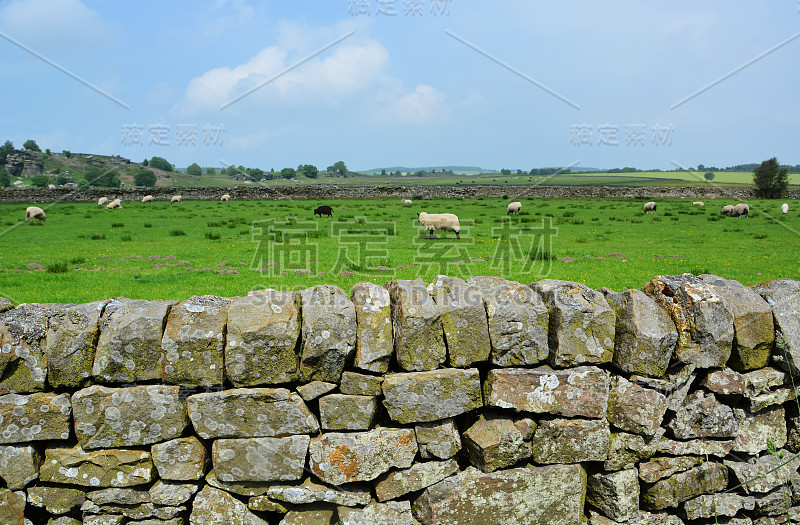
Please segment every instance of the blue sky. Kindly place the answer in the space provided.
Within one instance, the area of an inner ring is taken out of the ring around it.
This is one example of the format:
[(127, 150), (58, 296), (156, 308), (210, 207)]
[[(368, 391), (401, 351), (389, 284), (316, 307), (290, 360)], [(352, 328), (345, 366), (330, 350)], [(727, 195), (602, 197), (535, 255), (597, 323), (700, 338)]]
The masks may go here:
[(19, 147), (29, 137), (51, 150), (116, 154), (138, 161), (159, 154), (180, 167), (196, 162), (204, 166), (241, 165), (269, 170), (309, 163), (323, 168), (343, 159), (352, 170), (389, 166), (472, 165), (498, 169), (577, 165), (606, 168), (628, 166), (665, 169), (702, 164), (722, 167), (777, 156), (782, 163), (799, 164), (800, 2), (693, 2), (480, 0), (293, 0), (250, 2), (246, 0), (170, 1), (0, 0), (0, 83), (3, 87), (0, 140), (10, 139)]

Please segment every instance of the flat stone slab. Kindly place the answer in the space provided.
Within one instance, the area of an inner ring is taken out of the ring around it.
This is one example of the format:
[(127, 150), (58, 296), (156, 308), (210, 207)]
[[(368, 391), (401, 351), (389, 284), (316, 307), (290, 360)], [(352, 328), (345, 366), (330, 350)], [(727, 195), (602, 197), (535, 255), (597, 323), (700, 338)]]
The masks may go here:
[(717, 394), (726, 395), (741, 395), (745, 393), (746, 381), (742, 374), (731, 369), (725, 369), (723, 370), (716, 370), (707, 374), (705, 378), (701, 381), (700, 385)]
[(391, 315), (391, 302), (388, 290), (376, 284), (368, 282), (360, 282), (353, 285), (351, 298), (355, 308), (357, 326), (356, 331), (356, 351), (353, 366), (360, 369), (372, 372), (385, 373), (389, 371), (389, 363), (394, 350)]
[(0, 477), (6, 482), (6, 486), (12, 490), (22, 490), (32, 481), (36, 480), (39, 476), (39, 471), (42, 461), (40, 453), (33, 447), (29, 445), (17, 446), (10, 445), (8, 446), (0, 446)]
[(382, 385), (385, 406), (391, 418), (401, 424), (426, 422), (430, 422), (455, 416), (483, 406), (479, 373), (477, 369), (444, 369), (425, 372), (414, 372), (387, 375)]
[(686, 471), (678, 473), (665, 479), (660, 480), (642, 493), (642, 501), (648, 510), (660, 510), (676, 507), (683, 502), (704, 494), (713, 494), (724, 490), (728, 484), (728, 468), (720, 463), (705, 463)]
[(381, 503), (373, 502), (362, 509), (346, 507), (339, 507), (338, 512), (340, 523), (345, 523), (348, 525), (373, 525), (377, 524), (386, 525), (418, 525), (412, 514), (410, 501), (392, 501), (391, 502)]
[(375, 482), (375, 492), (379, 501), (383, 502), (399, 498), (411, 492), (415, 492), (426, 488), (454, 474), (459, 470), (458, 463), (454, 460), (437, 461), (417, 463), (407, 469), (389, 472), (379, 477)]
[(43, 393), (34, 393), (29, 395), (9, 394), (0, 396), (0, 444), (21, 443), (33, 441), (70, 439), (71, 434), (70, 424), (71, 406), (68, 394)]
[(608, 419), (611, 424), (624, 431), (651, 436), (655, 435), (659, 429), (668, 405), (666, 396), (656, 390), (642, 387), (627, 380), (622, 376), (614, 377), (609, 397)]
[(179, 386), (151, 385), (126, 388), (110, 388), (96, 385), (77, 391), (72, 397), (72, 402), (76, 433), (79, 444), (84, 450), (103, 448), (113, 448), (145, 445), (169, 440), (181, 436), (188, 423), (186, 403), (179, 398)]
[(391, 429), (379, 428), (368, 432), (348, 433), (329, 433), (313, 439), (309, 447), (310, 460), (309, 464), (313, 473), (324, 482), (335, 485), (359, 481), (371, 481), (393, 467), (407, 468), (412, 465), (418, 449), (413, 430), (407, 429)]
[(205, 447), (194, 435), (184, 438), (179, 438), (162, 443), (154, 444), (151, 448), (152, 458), (160, 478), (164, 480), (191, 481), (201, 480), (205, 473), (207, 458), (207, 452)]
[(150, 483), (154, 478), (154, 467), (149, 451), (110, 449), (87, 452), (76, 446), (76, 448), (48, 448), (45, 452), (45, 459), (40, 472), (40, 481), (91, 487), (127, 487)]
[(651, 457), (656, 453), (658, 444), (664, 434), (664, 430), (660, 429), (655, 436), (646, 436), (622, 432), (611, 432), (608, 456), (603, 465), (604, 469), (609, 472), (628, 469), (635, 467), (638, 463)]
[(242, 388), (216, 392), (202, 393), (191, 396), (187, 399), (189, 417), (198, 435), (204, 439), (227, 438), (270, 437), (292, 434), (307, 434), (316, 433), (319, 429), (319, 423), (298, 394), (282, 388), (253, 388), (247, 389)]
[(471, 463), (485, 472), (490, 472), (511, 466), (531, 456), (531, 449), (526, 435), (519, 429), (511, 419), (500, 414), (489, 413), (481, 415), (475, 423), (463, 433), (464, 450)]
[(553, 370), (548, 367), (543, 367), (536, 369), (523, 369), (515, 368), (490, 370), (484, 385), (486, 395), (487, 405), (502, 408), (512, 408), (518, 411), (554, 414), (569, 417), (601, 418), (605, 416), (609, 398), (609, 374), (597, 367), (582, 366), (565, 370)]
[(516, 468), (487, 474), (471, 467), (426, 489), (413, 503), (415, 514), (421, 522), (426, 524), (445, 523), (452, 525), (518, 525), (523, 523), (533, 525), (573, 525), (581, 522), (584, 498), (586, 493), (586, 473), (580, 465), (559, 465), (555, 466)]
[(50, 317), (46, 336), (45, 349), (48, 365), (48, 384), (53, 388), (77, 388), (85, 385), (91, 378), (92, 370), (95, 354), (95, 346), (100, 330), (100, 317), (109, 299), (84, 304), (72, 305), (50, 305), (56, 310)]
[(218, 439), (212, 443), (212, 460), (217, 477), (224, 482), (256, 481), (260, 482), (301, 480), (306, 459), (310, 437), (298, 435), (280, 438)]
[(161, 348), (162, 332), (169, 310), (177, 301), (149, 301), (120, 298), (111, 300), (106, 306), (100, 319), (100, 334), (97, 344), (92, 371), (94, 375), (108, 383), (131, 383), (161, 379)]
[(772, 353), (772, 359), (783, 369), (795, 375), (800, 374), (800, 318), (797, 314), (800, 309), (800, 282), (790, 279), (778, 279), (754, 286), (753, 290), (763, 297), (770, 306), (772, 310), (776, 331), (775, 347)]
[(607, 516), (616, 521), (624, 522), (629, 520), (639, 508), (639, 486), (636, 469), (629, 469), (611, 473), (600, 472), (588, 477), (586, 501), (599, 509)]
[(702, 463), (705, 458), (694, 456), (682, 456), (678, 457), (663, 457), (653, 458), (646, 462), (642, 462), (639, 466), (639, 478), (646, 483), (654, 483), (660, 480), (671, 476), (674, 474), (688, 470)]
[(295, 505), (303, 505), (315, 503), (329, 503), (348, 506), (363, 506), (369, 504), (371, 497), (371, 493), (368, 487), (333, 487), (315, 483), (308, 478), (300, 485), (271, 485), (268, 489), (266, 495), (261, 497)]
[(781, 448), (787, 443), (787, 425), (784, 408), (780, 406), (770, 408), (754, 414), (744, 409), (734, 409), (733, 413), (738, 427), (738, 432), (732, 443), (732, 450), (736, 452), (742, 452), (750, 454), (757, 454), (767, 450), (769, 441), (777, 448)]
[(331, 285), (319, 285), (299, 292), (302, 315), (302, 351), (300, 367), (301, 380), (307, 382), (315, 380), (338, 383), (346, 362), (355, 351), (356, 326), (355, 306), (342, 289)]
[(529, 366), (538, 364), (546, 360), (549, 354), (548, 338), (549, 320), (549, 312), (541, 297), (529, 287), (521, 283), (491, 276), (470, 277), (466, 282), (477, 287), (481, 291), (488, 320), (492, 364), (503, 367), (514, 366)]
[(225, 491), (207, 485), (196, 495), (192, 507), (190, 521), (191, 525), (269, 525), (268, 522), (258, 517), (249, 510), (246, 505)]
[(222, 385), (224, 378), (224, 337), (227, 321), (228, 307), (234, 299), (208, 296), (194, 296), (172, 307), (169, 314), (162, 339), (162, 352), (161, 361), (164, 383), (186, 386), (199, 386)]
[(84, 490), (67, 487), (49, 487), (37, 486), (28, 488), (28, 503), (35, 507), (44, 508), (51, 514), (60, 515), (79, 509), (86, 499), (86, 494)]
[(422, 371), (435, 369), (445, 361), (447, 354), (440, 315), (436, 304), (427, 292), (424, 282), (420, 279), (414, 280), (394, 280), (384, 284), (391, 297), (391, 309), (396, 361), (401, 368), (408, 371)]
[(272, 290), (260, 290), (250, 293), (245, 297), (236, 298), (228, 309), (226, 345), (224, 355), (226, 376), (237, 387), (272, 385), (292, 382), (299, 378), (299, 359), (296, 349), (299, 343), (301, 331), (297, 293)]
[(372, 396), (378, 396), (382, 395), (382, 391), (381, 386), (383, 381), (383, 377), (364, 374), (360, 374), (355, 372), (345, 371), (342, 375), (339, 385), (339, 390), (341, 394), (351, 395)]
[(376, 417), (378, 408), (378, 399), (374, 396), (330, 394), (319, 399), (319, 409), (321, 425), (324, 430), (368, 430), (372, 425)]
[(610, 442), (610, 429), (607, 421), (603, 420), (559, 419), (541, 421), (531, 441), (531, 449), (534, 460), (539, 464), (570, 463), (577, 463), (587, 461), (604, 461), (608, 458)]
[(51, 317), (57, 314), (57, 310), (48, 305), (32, 304), (24, 304), (0, 314), (0, 375), (0, 394), (37, 392), (45, 390), (45, 383), (48, 371), (47, 362), (44, 350), (46, 333)]
[(414, 428), (421, 458), (426, 459), (438, 458), (439, 459), (447, 459), (452, 457), (461, 450), (461, 440), (459, 431), (455, 422), (452, 418), (443, 420), (418, 424)]

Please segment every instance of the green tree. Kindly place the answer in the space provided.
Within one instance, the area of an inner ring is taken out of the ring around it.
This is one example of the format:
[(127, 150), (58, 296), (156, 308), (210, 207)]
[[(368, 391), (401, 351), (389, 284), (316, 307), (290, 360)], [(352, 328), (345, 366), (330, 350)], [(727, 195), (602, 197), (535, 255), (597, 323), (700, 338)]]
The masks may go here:
[(712, 172), (706, 172), (704, 175), (705, 180), (709, 182), (713, 181), (714, 177), (715, 179), (715, 174)]
[(216, 169), (212, 167), (208, 167), (210, 168), (206, 168), (206, 174), (209, 175), (215, 175), (216, 173)]
[(295, 169), (294, 168), (286, 167), (288, 168), (283, 168), (280, 173), (283, 178), (288, 179), (295, 177), (296, 173)]
[(226, 170), (226, 174), (230, 177), (232, 177), (236, 176), (239, 172), (238, 168), (235, 168), (237, 167), (233, 165), (229, 165)]
[(1, 171), (0, 169), (0, 187), (7, 187), (11, 185), (11, 180), (6, 170), (2, 169)]
[(66, 184), (70, 182), (73, 182), (72, 177), (69, 176), (64, 173), (59, 173), (56, 178), (56, 180), (57, 184), (62, 185)]
[(31, 179), (30, 184), (34, 187), (40, 188), (44, 188), (48, 186), (51, 182), (51, 180), (48, 176), (44, 175), (37, 175)]
[(343, 161), (338, 161), (327, 168), (327, 172), (333, 175), (337, 175), (346, 176), (348, 172), (348, 169)]
[(187, 169), (187, 173), (190, 175), (197, 176), (202, 176), (203, 172), (203, 170), (201, 166), (196, 163), (192, 163)]
[(157, 177), (152, 170), (139, 169), (134, 175), (134, 184), (137, 186), (151, 187), (155, 186), (157, 181)]
[(258, 168), (253, 168), (248, 170), (248, 173), (251, 178), (255, 180), (260, 181), (262, 177), (263, 179), (264, 173), (264, 171)]
[(316, 179), (318, 175), (319, 171), (317, 167), (309, 164), (304, 164), (306, 165), (301, 165), (299, 171), (301, 171), (305, 176), (309, 178)]
[(0, 148), (0, 165), (5, 165), (6, 163), (7, 156), (15, 151), (14, 145), (11, 141), (7, 140)]
[(148, 159), (144, 159), (141, 164), (146, 167), (149, 165), (149, 161)]
[(511, 170), (509, 169), (501, 169), (500, 174), (501, 172), (501, 175), (507, 176), (511, 175)]
[(788, 169), (780, 166), (776, 158), (774, 157), (761, 163), (753, 172), (753, 180), (756, 187), (756, 196), (766, 198), (776, 198), (782, 196), (788, 185)]
[(67, 157), (68, 159), (72, 157), (71, 151), (67, 150), (63, 150), (62, 153), (66, 159)]
[(41, 153), (41, 150), (37, 143), (33, 139), (29, 139), (23, 144), (23, 148), (27, 149)]
[(164, 171), (168, 172), (172, 172), (174, 169), (173, 165), (169, 163), (166, 159), (161, 157), (155, 156), (150, 159), (149, 166)]
[(102, 170), (92, 165), (87, 171), (85, 176), (89, 186), (106, 187), (119, 187), (121, 183), (119, 176), (116, 170), (107, 168)]

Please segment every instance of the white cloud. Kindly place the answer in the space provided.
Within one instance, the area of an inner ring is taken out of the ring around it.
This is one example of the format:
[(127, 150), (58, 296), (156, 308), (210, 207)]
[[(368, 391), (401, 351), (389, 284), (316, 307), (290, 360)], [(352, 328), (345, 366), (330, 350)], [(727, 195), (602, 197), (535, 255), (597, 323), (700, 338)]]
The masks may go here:
[(413, 124), (411, 125), (431, 124), (447, 116), (448, 112), (446, 108), (444, 95), (433, 86), (422, 84), (418, 85), (414, 91), (407, 91), (399, 82), (387, 80), (379, 100), (376, 101), (378, 105), (374, 114), (374, 119), (381, 123)]
[(110, 26), (97, 12), (89, 8), (80, 0), (13, 0), (0, 10), (0, 30), (8, 32), (11, 36), (40, 51), (59, 50), (81, 50), (89, 48), (101, 42), (106, 43), (114, 36)]

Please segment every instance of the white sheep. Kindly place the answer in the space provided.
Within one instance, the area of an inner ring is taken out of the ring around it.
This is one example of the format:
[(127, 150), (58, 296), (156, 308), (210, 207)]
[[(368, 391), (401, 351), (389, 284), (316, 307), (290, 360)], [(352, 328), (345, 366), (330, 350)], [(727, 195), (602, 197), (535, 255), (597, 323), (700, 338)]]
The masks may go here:
[(648, 202), (643, 205), (643, 209), (644, 213), (655, 212), (656, 212), (657, 206), (656, 202), (650, 201), (652, 202)]
[(109, 201), (107, 197), (100, 197), (98, 201), (98, 206), (102, 206), (106, 205)]
[(170, 203), (172, 204), (176, 203), (180, 203), (182, 202), (182, 198), (180, 195), (176, 195), (172, 197)]
[(121, 200), (117, 197), (115, 200), (109, 203), (105, 208), (109, 209), (124, 208), (121, 204)]
[(787, 214), (789, 209), (788, 203), (783, 203), (781, 207), (781, 210), (782, 214)]
[(728, 215), (732, 214), (734, 207), (734, 205), (725, 205), (722, 209), (720, 213), (723, 215)]
[(221, 200), (222, 202), (226, 202), (231, 200), (231, 196), (230, 195), (226, 193), (221, 196)]
[(430, 238), (434, 238), (434, 230), (453, 231), (455, 232), (457, 238), (460, 239), (460, 226), (458, 217), (454, 214), (449, 213), (429, 214), (425, 212), (420, 212), (418, 215), (418, 221), (425, 229), (430, 231)]
[(47, 221), (46, 220), (46, 215), (43, 209), (39, 207), (32, 206), (26, 208), (26, 216), (25, 220), (27, 223), (29, 219), (37, 219), (43, 222)]
[(696, 206), (704, 206), (704, 202), (700, 201), (695, 201), (691, 203), (693, 204), (691, 205)]
[(749, 217), (749, 213), (750, 209), (748, 204), (744, 203), (740, 203), (735, 205), (731, 213), (731, 217), (743, 217), (741, 216)]
[(521, 210), (521, 202), (516, 201), (511, 203), (507, 206), (507, 214), (519, 214)]
[(141, 201), (143, 203), (153, 202), (154, 199), (152, 195), (147, 195), (143, 197)]
[(401, 204), (405, 205), (409, 205), (412, 204), (412, 200), (405, 198), (403, 200), (402, 198)]

